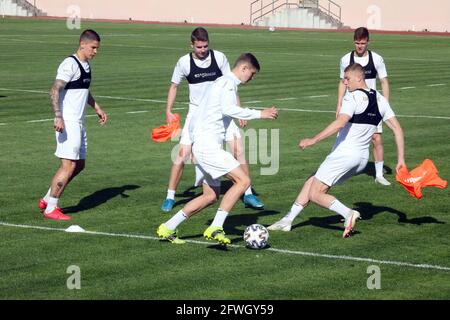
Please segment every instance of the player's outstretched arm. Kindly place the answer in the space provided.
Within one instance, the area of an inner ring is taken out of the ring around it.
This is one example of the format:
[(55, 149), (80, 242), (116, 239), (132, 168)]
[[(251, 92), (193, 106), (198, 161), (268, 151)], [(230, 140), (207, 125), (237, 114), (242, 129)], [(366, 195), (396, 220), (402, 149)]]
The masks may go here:
[(384, 122), (388, 125), (388, 126), (393, 132), (395, 137), (395, 141), (397, 146), (397, 156), (398, 160), (397, 162), (396, 171), (398, 172), (401, 167), (406, 167), (404, 156), (404, 134), (399, 122), (398, 121), (396, 117), (393, 117)]
[(299, 147), (303, 150), (310, 146), (311, 146), (327, 138), (332, 135), (336, 134), (339, 130), (343, 128), (348, 121), (350, 120), (350, 116), (346, 114), (340, 114), (337, 119), (330, 124), (323, 130), (314, 137), (312, 138), (302, 139), (299, 144)]
[(270, 107), (272, 108), (267, 108), (262, 110), (261, 114), (261, 118), (264, 119), (277, 119), (278, 115), (278, 111), (276, 107)]

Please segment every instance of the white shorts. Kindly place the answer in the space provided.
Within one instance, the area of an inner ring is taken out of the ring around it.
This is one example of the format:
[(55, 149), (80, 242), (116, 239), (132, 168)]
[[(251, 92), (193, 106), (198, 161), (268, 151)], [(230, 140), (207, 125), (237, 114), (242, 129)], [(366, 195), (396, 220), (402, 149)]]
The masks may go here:
[(322, 163), (316, 173), (315, 176), (318, 180), (330, 187), (334, 185), (343, 183), (344, 181), (357, 174), (364, 170), (368, 162), (368, 158), (362, 156), (358, 154), (348, 154), (344, 155), (341, 153), (331, 153)]
[(222, 145), (220, 143), (202, 140), (195, 142), (192, 149), (196, 163), (201, 167), (201, 169), (205, 172), (213, 178), (211, 179), (217, 179), (225, 175), (241, 165), (232, 155), (232, 154), (224, 150)]
[(83, 123), (76, 121), (68, 121), (64, 120), (64, 128), (63, 132), (56, 132), (56, 139), (57, 145), (55, 155), (59, 158), (64, 159), (75, 160), (86, 159), (87, 149), (87, 137), (85, 128)]
[[(195, 177), (199, 179), (201, 178), (203, 179), (203, 183), (205, 183), (209, 186), (214, 188), (218, 188), (222, 185), (221, 184), (220, 178), (216, 179), (212, 178), (199, 164), (196, 164), (196, 173), (199, 176)], [(199, 172), (197, 172), (198, 169)]]
[[(192, 143), (189, 132), (189, 126), (192, 116), (193, 112), (188, 112), (182, 131), (181, 137), (180, 140), (180, 144), (187, 145), (191, 145)], [(239, 128), (235, 123), (234, 120), (232, 120), (226, 132), (226, 135), (225, 140), (228, 141), (232, 141), (232, 140), (241, 138), (241, 134)]]
[(381, 121), (377, 127), (375, 133), (376, 134), (382, 134), (383, 130), (383, 121)]

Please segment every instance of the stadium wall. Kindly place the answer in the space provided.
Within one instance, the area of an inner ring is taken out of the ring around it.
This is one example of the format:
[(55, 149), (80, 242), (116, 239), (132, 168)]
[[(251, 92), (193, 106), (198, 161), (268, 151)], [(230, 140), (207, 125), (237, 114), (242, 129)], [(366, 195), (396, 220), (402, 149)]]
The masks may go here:
[[(99, 0), (35, 0), (36, 5), (50, 16), (64, 17), (77, 15), (82, 18), (99, 19), (111, 19), (152, 21), (202, 24), (249, 24), (250, 4), (254, 0), (174, 0), (170, 1), (152, 0), (133, 0), (121, 1)], [(366, 26), (371, 30), (425, 31), (445, 32), (450, 31), (450, 1), (445, 0), (412, 1), (408, 0), (333, 0), (342, 7), (342, 20), (344, 24), (353, 28), (360, 26)]]

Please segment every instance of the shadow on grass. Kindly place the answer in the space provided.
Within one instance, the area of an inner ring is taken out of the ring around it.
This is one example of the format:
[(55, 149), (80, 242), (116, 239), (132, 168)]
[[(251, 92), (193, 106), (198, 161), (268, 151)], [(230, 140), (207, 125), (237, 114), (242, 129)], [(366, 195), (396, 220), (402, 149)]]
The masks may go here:
[[(337, 215), (332, 215), (334, 216), (320, 217), (312, 217), (307, 220), (294, 225), (293, 225), (291, 230), (306, 226), (313, 226), (343, 232), (344, 230), (343, 218), (341, 216)], [(338, 224), (340, 224), (340, 226), (334, 226)], [(356, 235), (359, 232), (355, 232)]]
[(420, 217), (409, 219), (406, 214), (402, 212), (392, 208), (384, 206), (374, 206), (373, 204), (366, 202), (358, 202), (353, 204), (356, 206), (355, 210), (359, 211), (363, 220), (370, 220), (376, 215), (380, 213), (388, 212), (394, 214), (398, 216), (398, 223), (405, 223), (417, 225), (428, 224), (445, 224), (445, 222), (440, 221), (432, 217), (428, 216)]
[(130, 196), (124, 193), (129, 190), (135, 190), (141, 187), (137, 185), (125, 185), (120, 187), (106, 188), (95, 192), (90, 195), (85, 197), (81, 199), (77, 205), (69, 207), (63, 208), (64, 213), (77, 213), (94, 208), (101, 205), (105, 203), (111, 199), (116, 197), (120, 195), (123, 198), (127, 198)]
[[(429, 224), (433, 223), (436, 224), (445, 224), (445, 222), (440, 221), (432, 217), (428, 216), (409, 219), (405, 213), (389, 207), (383, 206), (375, 206), (371, 203), (365, 202), (358, 202), (354, 204), (354, 209), (360, 212), (361, 214), (362, 221), (372, 219), (375, 215), (388, 212), (397, 215), (399, 223), (407, 223), (416, 225)], [(305, 221), (299, 223), (292, 226), (292, 230), (306, 226), (312, 226), (344, 232), (343, 218), (339, 215), (332, 215), (334, 216), (320, 217), (312, 217)], [(353, 231), (353, 235), (359, 234), (361, 232)]]
[[(375, 164), (374, 162), (368, 162), (368, 163), (365, 168), (360, 174), (365, 174), (369, 176), (374, 178), (376, 177)], [(383, 167), (383, 172), (388, 175), (392, 175), (393, 172), (392, 168), (389, 167), (385, 165)]]
[[(263, 210), (257, 212), (249, 214), (237, 214), (231, 213), (225, 221), (224, 226), (224, 230), (226, 235), (235, 236), (240, 236), (235, 239), (231, 239), (232, 244), (233, 243), (239, 242), (243, 239), (241, 237), (245, 228), (249, 225), (253, 224), (258, 223), (258, 219), (263, 216), (270, 216), (279, 214), (279, 211)], [(203, 237), (203, 233), (181, 237), (184, 239), (193, 239)], [(205, 222), (205, 229), (211, 224), (213, 220), (211, 219)]]
[[(192, 186), (185, 190), (181, 193), (176, 194), (176, 197), (181, 198), (179, 197), (184, 198), (176, 201), (173, 208), (177, 207), (178, 206), (183, 206), (190, 201), (195, 198), (201, 195), (203, 191), (202, 187), (198, 187)], [(220, 195), (224, 195), (232, 186), (233, 185), (232, 181), (228, 180), (223, 180), (225, 181), (221, 181)], [(253, 194), (257, 196), (259, 195), (252, 187)], [(255, 208), (253, 209), (257, 210), (261, 210), (263, 209)], [(241, 199), (242, 201), (242, 196)], [(219, 201), (220, 203), (220, 198)]]

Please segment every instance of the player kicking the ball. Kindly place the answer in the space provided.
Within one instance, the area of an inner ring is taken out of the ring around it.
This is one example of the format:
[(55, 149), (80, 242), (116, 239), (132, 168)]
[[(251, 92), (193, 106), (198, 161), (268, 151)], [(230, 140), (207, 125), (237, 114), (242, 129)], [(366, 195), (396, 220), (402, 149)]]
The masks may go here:
[(366, 86), (364, 69), (358, 64), (352, 64), (345, 69), (344, 83), (348, 90), (343, 100), (342, 107), (336, 120), (313, 138), (300, 140), (299, 147), (303, 150), (338, 132), (337, 139), (332, 151), (321, 165), (315, 174), (306, 181), (295, 202), (291, 209), (284, 218), (268, 227), (269, 230), (290, 231), (292, 223), (296, 216), (307, 206), (310, 201), (339, 214), (345, 218), (343, 237), (348, 237), (361, 213), (347, 207), (334, 197), (328, 194), (329, 189), (333, 186), (341, 183), (352, 176), (360, 172), (366, 167), (369, 156), (369, 148), (372, 137), (379, 123), (382, 119), (394, 133), (398, 159), (396, 169), (397, 171), (405, 165), (404, 156), (404, 142), (403, 131), (392, 110), (387, 100), (380, 94)]
[(278, 115), (277, 109), (273, 107), (261, 111), (239, 107), (237, 99), (237, 90), (239, 85), (249, 82), (261, 68), (257, 60), (251, 53), (245, 53), (238, 58), (232, 71), (213, 82), (206, 92), (197, 110), (193, 116), (189, 128), (190, 136), (193, 142), (192, 150), (197, 166), (204, 175), (203, 194), (187, 203), (183, 209), (179, 211), (170, 219), (158, 227), (157, 235), (176, 244), (181, 244), (185, 242), (178, 238), (176, 228), (183, 222), (204, 208), (216, 202), (220, 194), (220, 177), (225, 176), (233, 182), (233, 186), (225, 193), (212, 224), (202, 233), (206, 239), (215, 240), (224, 246), (232, 241), (224, 235), (223, 224), (228, 214), (241, 196), (250, 185), (250, 179), (248, 174), (231, 154), (223, 149), (227, 130), (234, 118), (246, 120), (257, 119), (276, 119)]

